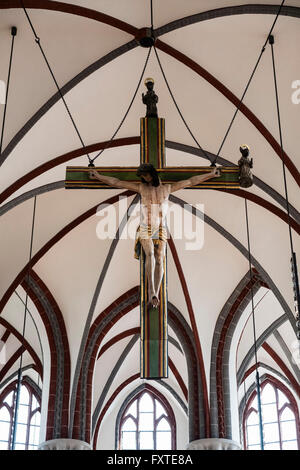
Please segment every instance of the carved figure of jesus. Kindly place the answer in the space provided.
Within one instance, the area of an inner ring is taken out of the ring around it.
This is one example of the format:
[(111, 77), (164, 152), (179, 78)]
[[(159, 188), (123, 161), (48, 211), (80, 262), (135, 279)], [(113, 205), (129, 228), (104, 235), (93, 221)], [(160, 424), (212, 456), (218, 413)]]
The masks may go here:
[(90, 170), (89, 177), (92, 179), (96, 179), (110, 186), (118, 188), (131, 190), (141, 195), (141, 216), (140, 225), (138, 228), (136, 242), (141, 244), (146, 256), (145, 263), (145, 268), (148, 285), (148, 302), (152, 307), (157, 308), (159, 304), (159, 291), (163, 276), (164, 259), (166, 251), (167, 233), (166, 220), (169, 204), (169, 195), (176, 191), (196, 185), (209, 179), (219, 177), (221, 172), (214, 166), (212, 171), (203, 175), (194, 176), (188, 179), (175, 182), (170, 184), (162, 183), (155, 168), (151, 164), (143, 163), (137, 170), (137, 174), (141, 179), (141, 183), (130, 182), (107, 176), (101, 174), (95, 170)]

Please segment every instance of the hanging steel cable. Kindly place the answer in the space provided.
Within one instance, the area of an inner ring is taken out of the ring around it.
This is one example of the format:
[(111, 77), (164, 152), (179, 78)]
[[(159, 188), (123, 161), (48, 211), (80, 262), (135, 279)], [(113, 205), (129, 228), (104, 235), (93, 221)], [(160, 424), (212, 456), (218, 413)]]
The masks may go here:
[[(86, 149), (86, 146), (81, 135), (69, 108), (59, 86), (53, 71), (42, 46), (41, 41), (36, 32), (31, 19), (26, 9), (22, 0), (20, 0), (23, 9), (35, 38), (36, 43), (37, 43), (50, 73), (58, 91), (76, 132), (83, 148)], [(136, 96), (146, 68), (148, 63), (151, 51), (150, 47), (143, 70), (136, 89), (132, 99), (125, 113), (125, 114), (116, 130), (110, 139), (102, 150), (92, 159), (88, 153), (86, 153), (89, 162), (89, 166), (92, 167), (94, 166), (94, 162), (110, 145), (122, 126), (131, 108)]]
[[(49, 71), (54, 82), (61, 99), (65, 107), (74, 128), (83, 148), (86, 149), (86, 146), (81, 135), (69, 108), (63, 95), (52, 68), (49, 62), (42, 46), (41, 41), (37, 34), (30, 17), (26, 9), (22, 0), (20, 0), (21, 5), (28, 21), (34, 36), (37, 44), (43, 57)], [(90, 157), (88, 153), (86, 154), (90, 162), (91, 161)]]
[(288, 219), (289, 234), (291, 253), (294, 251), (293, 246), (292, 233), (291, 229), (290, 216), (289, 203), (287, 183), (286, 174), (285, 162), (285, 158), (283, 148), (283, 142), (282, 131), (280, 111), (279, 102), (279, 98), (277, 82), (277, 78), (275, 62), (274, 49), (274, 36), (270, 35), (269, 38), (269, 43), (271, 46), (272, 61), (273, 75), (275, 92), (276, 104), (277, 115), (280, 144), (282, 164), (285, 195), (286, 203), (286, 207)]
[(150, 0), (150, 7), (151, 23), (151, 28), (152, 34), (154, 29), (153, 18), (153, 0)]
[(261, 404), (260, 381), (258, 369), (257, 346), (256, 328), (255, 319), (254, 294), (253, 296), (253, 276), (251, 258), (251, 251), (249, 230), (249, 226), (248, 209), (247, 200), (245, 197), (245, 213), (246, 221), (247, 239), (248, 251), (249, 271), (250, 275), (251, 295), (252, 320), (253, 330), (254, 347), (254, 351), (256, 374), (256, 384), (258, 404), (259, 423), (260, 433), (260, 438), (261, 450), (265, 449), (264, 448), (263, 429), (262, 413)]
[[(11, 450), (15, 450), (16, 438), (18, 419), (19, 403), (22, 380), (22, 377), (23, 351), (20, 357), (20, 362), (18, 372), (17, 385), (14, 404), (14, 410), (12, 427), (11, 434)], [(33, 211), (31, 229), (30, 247), (29, 254), (29, 259), (27, 275), (27, 283), (29, 280), (31, 266), (30, 265), (32, 257), (33, 245), (34, 228), (35, 224), (36, 208), (36, 195), (34, 199)], [(22, 343), (24, 342), (25, 336), (26, 327), (28, 299), (28, 294), (26, 291), (25, 303), (25, 307), (23, 323), (22, 338)]]
[[(267, 44), (269, 36), (272, 33), (279, 16), (285, 0), (282, 0), (281, 4), (272, 25), (269, 33), (260, 53), (250, 77), (237, 107), (226, 132), (215, 158), (211, 163), (211, 166), (216, 166), (217, 160), (220, 153), (224, 145), (239, 110), (253, 78), (260, 62), (262, 56)], [(174, 103), (177, 110), (185, 126), (196, 144), (201, 151), (204, 155), (204, 157), (211, 161), (207, 153), (201, 146), (188, 125), (181, 112), (173, 94), (169, 85), (155, 46), (154, 45), (154, 49), (157, 59), (158, 63), (165, 81), (166, 85)], [(152, 31), (153, 29), (153, 13), (152, 0), (151, 1), (151, 11)]]
[(296, 253), (294, 252), (292, 232), (291, 225), (291, 221), (289, 201), (287, 179), (286, 175), (285, 154), (283, 148), (283, 141), (281, 120), (279, 100), (279, 95), (277, 81), (277, 77), (275, 61), (274, 42), (275, 44), (274, 36), (270, 34), (269, 39), (269, 43), (271, 47), (272, 63), (273, 74), (275, 94), (276, 102), (277, 118), (281, 153), (283, 176), (286, 205), (288, 221), (289, 234), (289, 238), (291, 254), (291, 260), (290, 258), (291, 266), (292, 276), (294, 295), (294, 303), (296, 319), (297, 337), (300, 341), (300, 321), (299, 317), (300, 307), (300, 298), (299, 283), (297, 266)]
[(147, 55), (145, 63), (136, 88), (134, 94), (128, 107), (119, 125), (114, 133), (111, 138), (100, 152), (92, 159), (90, 159), (90, 163), (89, 166), (94, 166), (94, 161), (108, 148), (115, 137), (119, 131), (129, 113), (138, 91), (145, 72), (149, 59), (151, 53), (152, 47), (150, 47), (150, 48)]
[(283, 6), (286, 0), (282, 0), (277, 13), (270, 30), (266, 40), (265, 41), (260, 53), (253, 70), (247, 83), (245, 89), (239, 102), (237, 106), (232, 119), (227, 129), (218, 151), (216, 157), (214, 161), (214, 163), (216, 163), (218, 158), (227, 138), (230, 131), (240, 108), (243, 102), (245, 96), (251, 83), (260, 62), (265, 49), (268, 42), (269, 37), (272, 33), (279, 17)]
[[(205, 158), (209, 161), (211, 161), (209, 156), (201, 146), (191, 130), (184, 117), (179, 107), (172, 91), (163, 68), (157, 51), (154, 44), (154, 49), (157, 60), (163, 77), (168, 90), (175, 106), (186, 128), (199, 149), (200, 149), (203, 154), (204, 158)], [(150, 0), (151, 25), (151, 30), (153, 39), (153, 43), (155, 40), (154, 34), (153, 13), (153, 2), (154, 1)], [(216, 164), (212, 164), (213, 167)]]
[[(21, 353), (17, 379), (16, 393), (14, 394), (13, 419), (11, 431), (10, 446), (11, 450), (15, 450), (18, 417), (19, 403), (22, 379), (22, 372), (23, 354), (23, 350)], [(2, 126), (0, 144), (0, 155), (1, 155), (4, 133), (6, 118), (9, 89), (13, 56), (14, 47), (14, 43), (15, 37), (17, 33), (17, 29), (14, 25), (11, 29), (12, 40), (9, 64), (8, 75), (6, 88), (5, 105), (4, 109)], [(29, 256), (29, 262), (31, 261), (32, 255), (33, 239), (35, 218), (36, 208), (36, 195), (34, 199), (33, 213), (31, 230), (31, 234)], [(28, 307), (28, 295), (26, 292), (25, 307), (23, 325), (22, 336), (23, 341), (25, 339), (25, 333)], [(29, 277), (29, 267), (27, 275), (27, 280)]]
[[(211, 161), (209, 156), (205, 150), (201, 146), (191, 130), (184, 117), (177, 103), (173, 93), (168, 82), (157, 51), (154, 45), (154, 49), (159, 66), (163, 76), (165, 82), (172, 99), (177, 110), (186, 128), (190, 134), (197, 146), (202, 152), (204, 157), (205, 158), (210, 161)], [(213, 166), (215, 166), (214, 163)]]
[[(244, 391), (244, 401), (243, 412), (245, 415), (247, 404), (247, 398), (246, 381), (246, 377), (244, 377), (244, 381), (243, 385)], [(247, 423), (245, 420), (245, 428), (244, 428), (246, 435), (244, 433), (245, 451), (247, 448), (248, 442), (247, 427)], [(247, 439), (246, 441), (246, 437), (247, 435)], [(238, 394), (238, 389), (237, 392)]]
[(9, 63), (8, 74), (6, 86), (5, 100), (4, 107), (2, 123), (1, 135), (0, 140), (0, 155), (1, 157), (4, 134), (5, 124), (6, 121), (7, 107), (9, 92), (10, 81), (11, 77), (11, 72), (13, 57), (14, 45), (15, 37), (17, 33), (17, 29), (14, 25), (11, 29), (11, 37), (12, 35), (11, 47)]

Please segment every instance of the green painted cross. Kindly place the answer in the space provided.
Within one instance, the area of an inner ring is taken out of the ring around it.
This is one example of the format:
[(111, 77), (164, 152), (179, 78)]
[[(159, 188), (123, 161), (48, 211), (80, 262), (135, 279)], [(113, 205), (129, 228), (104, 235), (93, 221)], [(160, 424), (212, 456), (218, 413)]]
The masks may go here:
[[(166, 256), (164, 262), (164, 274), (160, 291), (160, 304), (158, 309), (147, 306), (147, 282), (145, 274), (145, 257), (142, 249), (140, 260), (140, 319), (141, 323), (140, 374), (141, 378), (151, 379), (168, 377), (168, 349), (167, 326), (167, 285)], [(163, 118), (147, 117), (141, 118), (140, 163), (150, 163), (156, 168), (163, 183), (170, 183), (190, 178), (196, 175), (203, 174), (211, 171), (211, 167), (166, 167), (165, 162), (165, 122)], [(84, 167), (67, 167), (65, 185), (66, 189), (108, 189), (107, 185), (97, 180), (89, 179), (90, 168)], [(240, 170), (237, 166), (220, 167), (221, 176), (208, 180), (188, 189), (239, 189), (240, 185), (239, 180)], [(129, 167), (97, 167), (94, 169), (105, 175), (132, 182), (141, 182), (136, 174), (137, 168)]]

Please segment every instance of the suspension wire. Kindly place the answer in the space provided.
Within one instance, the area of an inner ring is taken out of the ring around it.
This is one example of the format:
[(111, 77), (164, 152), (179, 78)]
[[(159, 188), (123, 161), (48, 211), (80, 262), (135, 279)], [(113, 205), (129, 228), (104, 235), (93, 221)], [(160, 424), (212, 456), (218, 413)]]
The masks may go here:
[(208, 159), (212, 164), (211, 166), (215, 166), (215, 162), (213, 163), (212, 163), (210, 158), (207, 153), (201, 146), (191, 130), (186, 121), (180, 109), (172, 92), (167, 79), (164, 71), (157, 51), (154, 45), (154, 49), (158, 63), (164, 79), (169, 92), (171, 96), (175, 106), (186, 128), (190, 134), (194, 141), (198, 147), (202, 152), (204, 156), (204, 158)]
[[(283, 175), (284, 187), (285, 192), (286, 208), (288, 220), (289, 236), (290, 247), (291, 253), (291, 265), (293, 280), (294, 297), (296, 318), (296, 329), (297, 327), (296, 335), (299, 341), (300, 339), (300, 323), (299, 319), (300, 311), (300, 297), (298, 275), (297, 268), (296, 253), (294, 252), (292, 232), (291, 226), (290, 205), (289, 206), (288, 188), (286, 174), (285, 156), (283, 148), (283, 142), (281, 121), (279, 101), (279, 95), (278, 90), (276, 69), (275, 62), (274, 42), (274, 38), (271, 34), (269, 37), (269, 43), (271, 47), (272, 62), (274, 85), (276, 101), (277, 117), (280, 142)], [(300, 342), (299, 347), (300, 349)]]
[(219, 148), (217, 154), (215, 161), (217, 161), (217, 159), (224, 145), (230, 131), (242, 104), (244, 98), (247, 92), (251, 82), (254, 76), (260, 62), (262, 56), (265, 50), (265, 46), (264, 46), (261, 51), (258, 59), (247, 83), (246, 87), (238, 104), (235, 111), (230, 123), (227, 129), (223, 139)]
[[(246, 382), (246, 378), (244, 378), (243, 389), (244, 387), (244, 404), (243, 415), (245, 414), (247, 405), (247, 397)], [(245, 430), (244, 441), (246, 445), (245, 444), (245, 451), (248, 443), (248, 434), (247, 423), (245, 423)], [(242, 418), (242, 422), (243, 424), (243, 420)], [(247, 436), (247, 441), (246, 439)]]
[(270, 36), (272, 33), (276, 23), (280, 15), (282, 8), (284, 4), (285, 0), (282, 0), (282, 1), (279, 8), (270, 30), (266, 40), (262, 48), (256, 63), (249, 79), (246, 86), (241, 98), (240, 99), (233, 116), (223, 139), (220, 146), (215, 159), (214, 162), (216, 165), (217, 160), (222, 149), (224, 145), (230, 131), (237, 115), (239, 111), (249, 87), (255, 74), (264, 52)]
[[(33, 440), (34, 444), (35, 442), (36, 437), (39, 432), (39, 429), (37, 425), (37, 412), (35, 412), (34, 415), (34, 424)], [(37, 385), (39, 389), (40, 383), (40, 376), (38, 372), (37, 375)], [(37, 409), (40, 408), (40, 415), (41, 413), (41, 403), (40, 406), (37, 406)], [(38, 400), (36, 400), (38, 405), (40, 405), (39, 404)]]
[[(15, 450), (16, 436), (17, 427), (20, 395), (22, 378), (22, 376), (23, 350), (20, 357), (20, 362), (18, 371), (17, 386), (14, 403), (14, 413), (12, 427), (12, 431), (11, 450)], [(36, 195), (34, 198), (32, 221), (31, 229), (30, 248), (29, 259), (27, 275), (27, 283), (29, 280), (29, 275), (31, 267), (30, 265), (32, 257), (33, 239), (35, 222), (36, 208)], [(28, 298), (28, 294), (26, 291), (24, 318), (23, 322), (22, 339), (24, 343), (26, 325), (27, 315)]]
[(153, 24), (153, 0), (150, 0), (150, 5), (151, 21), (151, 31), (153, 32), (154, 25)]
[[(23, 0), (20, 0), (21, 5), (28, 21), (32, 31), (35, 38), (35, 41), (39, 47), (41, 53), (54, 82), (61, 99), (65, 107), (74, 128), (83, 148), (86, 149), (86, 146), (81, 135), (73, 117), (64, 97), (61, 90), (53, 71), (47, 58), (43, 48), (41, 44), (41, 41), (37, 34), (29, 15), (24, 5)], [(91, 160), (89, 154), (85, 152), (90, 162)]]
[(285, 194), (286, 203), (286, 207), (288, 219), (289, 234), (291, 253), (294, 253), (291, 225), (291, 221), (289, 205), (288, 191), (286, 174), (285, 161), (285, 155), (283, 149), (283, 142), (281, 121), (278, 89), (277, 82), (277, 78), (275, 62), (274, 45), (273, 47), (274, 42), (274, 38), (271, 34), (269, 37), (269, 42), (271, 46), (272, 62), (274, 83), (276, 102), (277, 114), (278, 126), (280, 141), (281, 157), (282, 161), (283, 175)]
[[(198, 147), (202, 152), (203, 153), (205, 158), (211, 161), (208, 155), (205, 151), (201, 146), (195, 137), (187, 123), (177, 103), (173, 93), (172, 92), (167, 79), (164, 71), (157, 51), (154, 44), (154, 49), (156, 57), (166, 85), (171, 96), (175, 106), (184, 124), (194, 141)], [(150, 0), (151, 22), (151, 27), (152, 35), (154, 35), (153, 14), (153, 0)]]
[(254, 305), (253, 284), (253, 276), (251, 260), (251, 250), (250, 243), (249, 226), (248, 209), (247, 200), (245, 197), (245, 208), (246, 226), (247, 234), (248, 256), (249, 267), (251, 286), (251, 296), (252, 318), (253, 329), (254, 347), (255, 364), (256, 372), (256, 382), (258, 405), (259, 421), (261, 450), (265, 449), (264, 448), (262, 416), (261, 400), (260, 385), (260, 381), (258, 369), (257, 346), (256, 328), (255, 321), (255, 315), (254, 311), (255, 309)]
[(4, 134), (5, 125), (6, 119), (7, 107), (9, 92), (9, 88), (11, 75), (11, 71), (13, 58), (14, 45), (15, 37), (17, 33), (17, 28), (12, 26), (11, 30), (11, 34), (12, 38), (11, 45), (10, 57), (9, 61), (8, 74), (6, 88), (5, 98), (4, 109), (3, 113), (2, 126), (0, 142), (0, 155), (1, 157)]
[(244, 378), (243, 389), (244, 387), (244, 392), (245, 402), (244, 409), (246, 408), (247, 402), (247, 397), (246, 382), (246, 378)]
[(92, 159), (90, 159), (90, 165), (88, 166), (94, 166), (94, 161), (108, 148), (115, 137), (119, 131), (125, 120), (131, 108), (136, 97), (138, 91), (145, 72), (149, 59), (151, 52), (152, 48), (151, 46), (147, 55), (145, 63), (136, 88), (134, 94), (128, 107), (119, 125), (114, 133), (103, 149)]

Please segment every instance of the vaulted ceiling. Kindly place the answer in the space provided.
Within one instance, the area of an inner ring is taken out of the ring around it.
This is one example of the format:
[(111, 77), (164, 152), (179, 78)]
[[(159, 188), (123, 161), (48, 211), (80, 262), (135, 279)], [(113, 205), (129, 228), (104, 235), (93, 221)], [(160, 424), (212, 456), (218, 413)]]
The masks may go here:
[[(0, 370), (2, 387), (11, 380), (19, 365), (21, 342), (25, 347), (22, 366), (30, 366), (25, 373), (42, 386), (38, 375), (51, 356), (51, 336), (41, 313), (45, 298), (55, 310), (61, 330), (66, 332), (65, 348), (70, 354), (70, 394), (75, 383), (90, 327), (100, 314), (139, 285), (139, 266), (133, 255), (133, 240), (100, 240), (96, 235), (98, 205), (106, 200), (117, 208), (120, 190), (81, 191), (64, 189), (65, 165), (88, 165), (87, 157), (57, 90), (19, 1), (5, 0), (0, 3), (0, 79), (6, 83), (11, 43), (10, 27), (17, 26), (0, 165), (1, 219), (0, 339), (4, 336), (9, 366)], [(270, 45), (266, 46), (256, 72), (220, 153), (218, 164), (237, 164), (240, 144), (249, 144), (254, 162), (254, 186), (244, 191), (182, 190), (171, 203), (179, 209), (178, 203), (183, 201), (193, 206), (204, 204), (204, 245), (199, 251), (186, 250), (185, 239), (171, 239), (168, 250), (168, 299), (191, 327), (206, 383), (208, 403), (215, 400), (213, 385), (218, 374), (215, 355), (221, 338), (231, 329), (229, 368), (233, 367), (238, 377), (239, 400), (245, 391), (241, 383), (246, 373), (246, 388), (254, 382), (253, 333), (245, 210), (245, 196), (248, 201), (253, 277), (256, 332), (260, 372), (272, 374), (299, 394), (299, 369), (295, 361), (295, 336), (293, 291), (290, 270), (290, 245), (283, 176), (282, 157), (285, 162), (294, 249), (299, 259), (299, 129), (300, 105), (292, 101), (293, 82), (299, 78), (300, 7), (297, 0), (285, 2), (273, 32), (284, 154), (280, 147)], [(280, 1), (207, 1), (153, 0), (156, 48), (171, 89), (185, 119), (201, 146), (213, 157), (218, 151), (279, 8)], [(133, 98), (148, 52), (136, 41), (140, 28), (150, 27), (150, 2), (144, 0), (108, 1), (71, 1), (26, 0), (25, 5), (37, 35), (89, 154), (94, 157), (115, 132)], [(127, 313), (115, 322), (102, 340), (94, 372), (92, 409), (103, 410), (107, 403), (104, 421), (114, 414), (128, 393), (139, 385), (139, 341), (131, 341), (139, 332), (139, 307), (133, 304)], [(209, 165), (179, 117), (152, 49), (144, 76), (154, 77), (159, 116), (166, 119), (167, 164), (173, 166)], [(145, 89), (142, 81), (133, 104), (111, 147), (106, 149), (96, 162), (101, 166), (139, 164), (139, 119), (146, 114), (140, 95)], [(185, 357), (178, 345), (178, 330), (169, 326), (171, 365), (167, 391), (162, 384), (155, 384), (175, 403), (178, 397), (186, 404), (187, 367)], [(32, 223), (35, 195), (36, 206), (30, 279), (27, 278)], [(22, 337), (26, 292), (30, 293), (24, 341)], [(5, 106), (0, 104), (1, 122)]]

